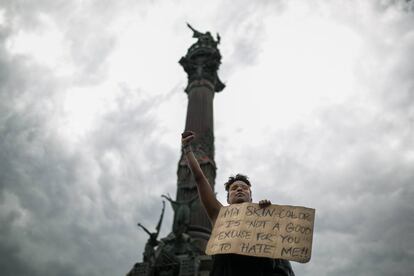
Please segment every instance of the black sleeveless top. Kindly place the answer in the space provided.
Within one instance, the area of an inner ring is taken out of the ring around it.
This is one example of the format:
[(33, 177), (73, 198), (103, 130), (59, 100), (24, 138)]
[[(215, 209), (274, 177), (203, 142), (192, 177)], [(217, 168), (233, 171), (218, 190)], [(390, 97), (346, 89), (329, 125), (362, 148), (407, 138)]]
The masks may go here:
[(278, 259), (274, 259), (258, 257), (247, 256), (235, 254), (218, 254), (213, 256), (213, 268), (210, 275), (213, 276), (283, 276), (294, 276), (294, 273), (292, 269), (289, 261)]

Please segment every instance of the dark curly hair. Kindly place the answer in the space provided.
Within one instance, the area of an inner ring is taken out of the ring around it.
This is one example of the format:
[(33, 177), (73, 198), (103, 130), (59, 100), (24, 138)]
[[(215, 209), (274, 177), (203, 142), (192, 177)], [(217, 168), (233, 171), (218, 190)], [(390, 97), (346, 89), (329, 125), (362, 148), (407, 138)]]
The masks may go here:
[(231, 185), (232, 184), (236, 181), (242, 181), (246, 183), (250, 188), (251, 186), (251, 184), (246, 175), (240, 174), (239, 173), (234, 176), (230, 176), (228, 180), (224, 185), (225, 185), (225, 190), (228, 192)]

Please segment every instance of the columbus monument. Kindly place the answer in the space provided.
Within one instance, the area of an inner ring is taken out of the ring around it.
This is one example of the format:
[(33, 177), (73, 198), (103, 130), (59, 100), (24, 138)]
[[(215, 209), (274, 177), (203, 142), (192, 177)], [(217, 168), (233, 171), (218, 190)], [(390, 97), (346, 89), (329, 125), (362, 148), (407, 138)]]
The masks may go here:
[[(195, 181), (187, 164), (182, 150), (178, 164), (176, 200), (172, 199), (169, 195), (161, 195), (169, 201), (174, 211), (174, 217), (172, 231), (167, 237), (158, 240), (158, 235), (161, 227), (164, 210), (162, 210), (160, 218), (156, 228), (156, 232), (152, 233), (142, 225), (138, 224), (149, 236), (148, 242), (145, 246), (142, 262), (136, 263), (126, 276), (156, 276), (160, 275), (177, 276), (208, 276), (212, 265), (211, 257), (203, 254), (211, 232), (211, 224), (199, 200)], [(185, 56), (180, 59), (179, 63), (187, 74), (188, 80), (185, 92), (188, 96), (188, 102), (185, 129), (198, 133), (192, 144), (194, 153), (204, 173), (214, 189), (216, 173), (216, 165), (214, 159), (213, 101), (215, 93), (223, 90), (225, 86), (219, 78), (217, 72), (221, 63), (221, 55), (217, 47), (220, 42), (220, 36), (213, 37), (210, 32), (203, 33), (196, 30), (191, 25), (187, 24), (193, 33), (193, 37), (197, 40), (188, 50)]]

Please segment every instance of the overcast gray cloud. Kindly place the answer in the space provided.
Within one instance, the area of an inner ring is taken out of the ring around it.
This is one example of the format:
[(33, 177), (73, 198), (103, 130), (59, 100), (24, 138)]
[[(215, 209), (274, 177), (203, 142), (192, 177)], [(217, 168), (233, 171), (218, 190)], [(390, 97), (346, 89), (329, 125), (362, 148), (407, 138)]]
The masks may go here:
[[(299, 1), (186, 2), (84, 1), (1, 1), (0, 8), (0, 245), (2, 275), (124, 275), (141, 256), (147, 236), (135, 226), (138, 220), (149, 228), (154, 227), (161, 208), (161, 193), (175, 193), (176, 169), (179, 156), (179, 135), (184, 126), (186, 97), (182, 90), (187, 78), (177, 62), (193, 41), (183, 22), (188, 21), (198, 29), (221, 33), (223, 60), (221, 75), (228, 87), (215, 97), (216, 153), (218, 167), (217, 188), (219, 199), (224, 202), (225, 196), (221, 185), (229, 175), (240, 171), (249, 174), (254, 186), (253, 195), (255, 200), (269, 197), (275, 203), (300, 205), (316, 208), (315, 234), (312, 260), (307, 264), (293, 264), (297, 275), (409, 275), (413, 270), (413, 198), (414, 160), (413, 119), (414, 66), (411, 61), (414, 48), (414, 18), (412, 1), (351, 1), (343, 2), (317, 1), (310, 3)], [(171, 226), (172, 212), (168, 207), (161, 235), (166, 236)]]

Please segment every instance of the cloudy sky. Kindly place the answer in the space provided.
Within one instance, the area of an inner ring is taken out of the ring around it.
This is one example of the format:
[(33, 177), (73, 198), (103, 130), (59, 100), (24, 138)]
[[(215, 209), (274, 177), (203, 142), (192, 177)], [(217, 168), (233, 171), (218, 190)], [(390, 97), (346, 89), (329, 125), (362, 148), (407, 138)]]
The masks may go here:
[[(214, 102), (218, 198), (224, 203), (225, 195), (222, 185), (229, 175), (239, 172), (248, 174), (253, 184), (253, 199), (269, 198), (274, 203), (306, 206), (317, 209), (312, 260), (306, 264), (292, 263), (297, 275), (410, 275), (414, 270), (414, 187), (414, 62), (414, 6), (412, 1), (371, 0), (367, 1), (277, 1), (135, 1), (1, 0), (0, 5), (0, 267), (1, 275), (124, 275), (140, 259), (147, 236), (135, 226), (138, 221), (153, 229), (161, 209), (161, 193), (175, 195), (176, 175), (181, 133), (184, 127), (187, 99), (183, 90), (186, 85), (186, 75), (177, 62), (194, 40), (185, 24), (186, 20), (201, 31), (219, 32), (222, 38), (220, 46), (223, 58), (219, 74), (228, 87), (216, 96)], [(167, 208), (161, 236), (165, 236), (172, 228), (172, 210)]]

